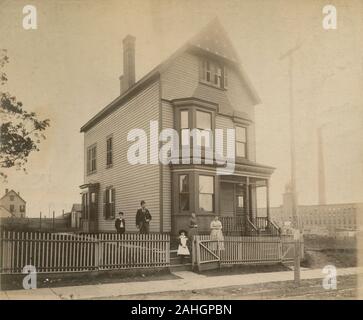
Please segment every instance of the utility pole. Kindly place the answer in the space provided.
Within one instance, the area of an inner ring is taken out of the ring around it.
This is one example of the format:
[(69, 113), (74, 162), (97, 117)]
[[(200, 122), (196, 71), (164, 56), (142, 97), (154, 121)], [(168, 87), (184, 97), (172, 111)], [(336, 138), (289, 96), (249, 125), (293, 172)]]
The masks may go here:
[(291, 171), (291, 182), (292, 204), (292, 216), (294, 231), (294, 281), (296, 286), (300, 286), (300, 257), (301, 253), (300, 236), (300, 229), (298, 216), (297, 209), (297, 201), (296, 178), (296, 166), (295, 143), (294, 120), (294, 110), (293, 87), (293, 54), (301, 47), (301, 43), (289, 50), (284, 54), (280, 56), (280, 61), (288, 57), (289, 93), (289, 109), (290, 131), (290, 149)]
[(280, 61), (288, 57), (288, 64), (289, 86), (289, 111), (290, 133), (290, 147), (291, 175), (291, 181), (292, 203), (292, 213), (293, 227), (299, 230), (299, 224), (297, 212), (297, 201), (296, 178), (296, 165), (295, 144), (294, 121), (294, 110), (293, 87), (293, 54), (301, 47), (301, 43), (293, 48), (287, 51), (287, 52), (280, 56)]

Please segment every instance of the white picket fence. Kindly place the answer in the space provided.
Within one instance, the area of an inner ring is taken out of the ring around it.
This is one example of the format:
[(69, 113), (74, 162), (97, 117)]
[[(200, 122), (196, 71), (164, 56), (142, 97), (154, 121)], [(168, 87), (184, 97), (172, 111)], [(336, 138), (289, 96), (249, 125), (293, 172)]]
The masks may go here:
[(149, 268), (168, 267), (170, 263), (170, 238), (168, 234), (150, 234), (146, 235), (136, 234), (70, 234), (48, 233), (2, 231), (0, 241), (0, 273), (4, 274), (13, 273), (21, 273), (24, 266), (31, 265), (36, 267), (37, 272), (72, 272), (106, 270), (141, 268)]

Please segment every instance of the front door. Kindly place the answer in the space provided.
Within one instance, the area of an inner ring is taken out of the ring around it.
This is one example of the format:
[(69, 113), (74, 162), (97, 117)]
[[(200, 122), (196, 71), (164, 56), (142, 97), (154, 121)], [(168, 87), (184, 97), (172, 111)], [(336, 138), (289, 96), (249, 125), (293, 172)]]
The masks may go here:
[(93, 232), (97, 230), (98, 212), (98, 192), (95, 190), (88, 190), (88, 192), (83, 193), (82, 196), (82, 227), (83, 231), (88, 232)]
[(235, 191), (235, 215), (238, 216), (243, 216), (245, 217), (247, 213), (247, 206), (248, 208), (246, 201), (247, 201), (246, 192), (246, 186), (241, 184), (236, 184)]

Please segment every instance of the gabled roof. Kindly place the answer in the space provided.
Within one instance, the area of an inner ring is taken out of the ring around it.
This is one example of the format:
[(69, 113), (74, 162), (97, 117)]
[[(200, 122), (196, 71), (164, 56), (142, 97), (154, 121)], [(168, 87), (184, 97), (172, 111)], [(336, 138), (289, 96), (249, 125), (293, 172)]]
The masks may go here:
[(242, 67), (240, 60), (225, 30), (217, 18), (215, 18), (198, 33), (177, 50), (168, 58), (158, 65), (128, 89), (99, 112), (80, 128), (80, 132), (86, 132), (96, 124), (135, 95), (141, 90), (158, 78), (161, 73), (166, 70), (175, 59), (176, 58), (187, 50), (191, 48), (204, 51), (224, 59), (233, 64), (236, 68), (240, 77), (245, 83), (255, 104), (260, 103), (260, 99)]
[(26, 201), (16, 192), (12, 189), (13, 190), (8, 191), (4, 196), (0, 198), (0, 201), (8, 195), (10, 195), (10, 193), (12, 193), (19, 198), (24, 202), (26, 203)]

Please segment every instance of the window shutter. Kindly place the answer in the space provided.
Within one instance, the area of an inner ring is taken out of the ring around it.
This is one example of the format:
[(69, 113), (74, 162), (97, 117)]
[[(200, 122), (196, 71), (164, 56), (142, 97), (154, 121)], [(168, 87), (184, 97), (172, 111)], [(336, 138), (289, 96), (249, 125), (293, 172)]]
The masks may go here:
[(111, 189), (111, 193), (112, 205), (112, 217), (115, 217), (115, 189)]
[(91, 172), (90, 171), (90, 163), (91, 155), (91, 151), (89, 148), (87, 151), (87, 173)]
[(105, 190), (103, 194), (103, 215), (106, 220), (107, 218), (107, 190)]

